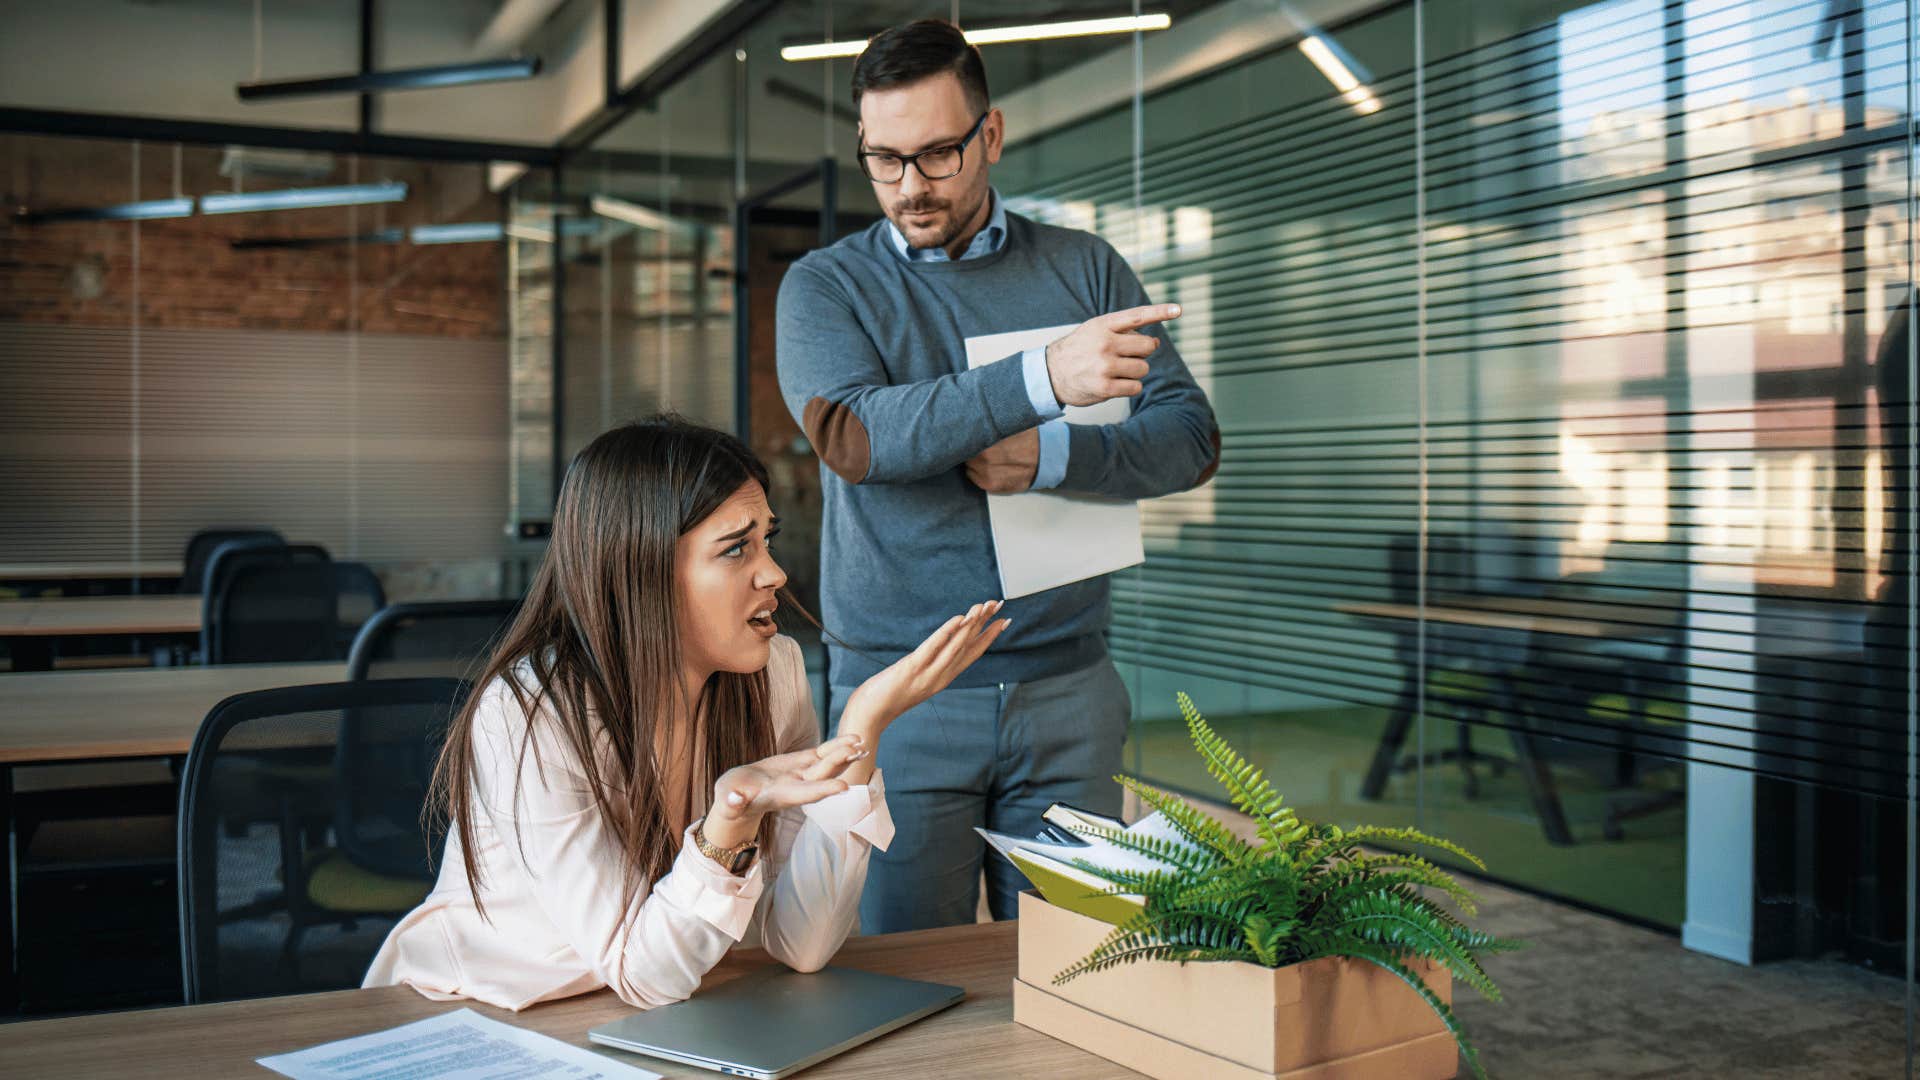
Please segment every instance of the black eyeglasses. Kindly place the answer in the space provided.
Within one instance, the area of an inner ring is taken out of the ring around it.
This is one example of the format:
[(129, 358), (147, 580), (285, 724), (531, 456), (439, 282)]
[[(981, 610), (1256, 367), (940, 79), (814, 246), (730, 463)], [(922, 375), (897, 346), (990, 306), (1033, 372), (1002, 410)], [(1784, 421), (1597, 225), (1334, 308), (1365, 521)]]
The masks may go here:
[(983, 112), (966, 135), (956, 143), (937, 146), (912, 154), (902, 154), (861, 151), (858, 155), (860, 166), (867, 177), (874, 182), (892, 184), (904, 179), (906, 168), (911, 165), (919, 170), (924, 178), (931, 181), (950, 178), (958, 174), (963, 166), (965, 148), (978, 134), (991, 110)]

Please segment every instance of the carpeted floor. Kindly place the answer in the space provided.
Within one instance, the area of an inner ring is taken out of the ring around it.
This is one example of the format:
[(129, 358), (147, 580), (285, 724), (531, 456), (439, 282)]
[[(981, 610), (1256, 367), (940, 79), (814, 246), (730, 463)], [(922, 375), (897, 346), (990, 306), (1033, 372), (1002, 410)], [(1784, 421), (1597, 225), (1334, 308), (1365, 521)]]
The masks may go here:
[(1685, 950), (1677, 938), (1495, 886), (1485, 886), (1478, 927), (1529, 942), (1529, 948), (1491, 958), (1487, 965), (1505, 1000), (1492, 1004), (1467, 991), (1455, 1001), (1457, 1011), (1492, 1077), (1573, 1080), (1640, 1078), (1815, 1078), (1841, 1080), (1904, 1076), (1905, 1044), (1904, 982), (1836, 961), (1789, 962), (1750, 968)]

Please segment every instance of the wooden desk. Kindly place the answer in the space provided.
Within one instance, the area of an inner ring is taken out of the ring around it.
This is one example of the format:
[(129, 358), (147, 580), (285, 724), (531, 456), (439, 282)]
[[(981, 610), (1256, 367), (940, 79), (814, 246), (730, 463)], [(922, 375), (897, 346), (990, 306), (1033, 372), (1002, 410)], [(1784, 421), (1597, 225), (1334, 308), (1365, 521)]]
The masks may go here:
[(1618, 606), (1587, 602), (1521, 598), (1476, 598), (1470, 603), (1461, 598), (1447, 597), (1426, 605), (1387, 603), (1347, 603), (1333, 606), (1335, 611), (1360, 617), (1404, 621), (1425, 620), (1459, 625), (1596, 639), (1655, 637), (1672, 629), (1671, 617), (1646, 622), (1628, 618)]
[[(11, 1075), (180, 1077), (201, 1080), (265, 1076), (254, 1059), (384, 1029), (463, 1007), (579, 1046), (590, 1047), (586, 1031), (632, 1011), (607, 991), (534, 1007), (518, 1014), (466, 1002), (431, 1003), (408, 988), (391, 987), (0, 1025), (0, 1057)], [(963, 1002), (805, 1071), (809, 1080), (894, 1080), (901, 1077), (1047, 1077), (1051, 1080), (1101, 1080), (1138, 1074), (1012, 1022), (1011, 984), (1016, 966), (1016, 923), (1005, 922), (851, 939), (834, 960), (836, 965), (963, 985), (970, 996)], [(762, 950), (738, 950), (711, 973), (704, 985), (712, 986), (769, 962)], [(672, 1076), (706, 1080), (717, 1073), (604, 1049), (607, 1056)]]
[(52, 640), (62, 637), (199, 634), (202, 624), (202, 597), (190, 595), (155, 595), (149, 596), (67, 597), (39, 598), (0, 603), (0, 637), (8, 638), (15, 672), (48, 670), (51, 666)]
[[(191, 668), (165, 668), (118, 671), (9, 674), (0, 677), (0, 846), (12, 834), (12, 771), (15, 766), (100, 759), (185, 756), (203, 720), (216, 704), (233, 694), (276, 687), (344, 680), (345, 663), (320, 662)], [(15, 1010), (18, 999), (13, 979), (12, 847), (0, 847), (0, 1015)]]
[(0, 677), (0, 767), (68, 761), (134, 757), (162, 757), (186, 754), (203, 719), (213, 706), (230, 695), (261, 689), (345, 680), (346, 664), (328, 661), (308, 663), (15, 674)]
[(32, 599), (0, 604), (0, 637), (40, 637), (199, 633), (202, 621), (202, 597), (190, 595), (156, 595), (148, 596), (49, 598)]
[(178, 559), (132, 562), (0, 563), (0, 581), (101, 581), (143, 578), (179, 578), (184, 572), (184, 566)]

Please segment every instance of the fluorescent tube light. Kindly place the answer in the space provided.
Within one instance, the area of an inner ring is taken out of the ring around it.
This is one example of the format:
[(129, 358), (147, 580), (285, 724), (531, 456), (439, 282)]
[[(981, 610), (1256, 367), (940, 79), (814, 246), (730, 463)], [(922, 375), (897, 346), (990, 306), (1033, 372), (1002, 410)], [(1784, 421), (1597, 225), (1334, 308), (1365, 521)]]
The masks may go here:
[(967, 31), (965, 37), (970, 43), (978, 45), (1123, 33), (1168, 29), (1171, 24), (1170, 15), (1159, 14), (1082, 20), (1014, 27)]
[(404, 201), (409, 188), (405, 182), (390, 181), (381, 183), (344, 186), (284, 189), (244, 193), (207, 194), (200, 197), (200, 210), (206, 214), (221, 214), (373, 204)]
[(502, 225), (497, 222), (472, 222), (417, 226), (412, 228), (409, 233), (412, 244), (422, 245), (500, 241), (505, 234)]
[(1335, 52), (1326, 40), (1316, 34), (1309, 34), (1301, 40), (1300, 49), (1340, 93), (1343, 99), (1364, 115), (1371, 114), (1380, 110), (1382, 103)]
[(656, 232), (671, 232), (683, 228), (680, 223), (656, 211), (614, 197), (595, 195), (588, 201), (592, 213), (630, 224), (644, 230)]
[(242, 83), (235, 87), (240, 100), (249, 102), (294, 97), (436, 88), (531, 78), (542, 69), (538, 56), (484, 61), (438, 66), (266, 82)]
[[(1168, 29), (1172, 20), (1167, 13), (1071, 21), (966, 31), (964, 37), (972, 44), (979, 45)], [(868, 41), (858, 40), (783, 47), (780, 54), (783, 60), (793, 62), (858, 56), (866, 47)]]
[(17, 218), (23, 222), (34, 223), (69, 221), (95, 221), (142, 220), (187, 217), (193, 214), (193, 202), (191, 198), (182, 197), (89, 208), (74, 208), (22, 213)]
[[(506, 236), (521, 240), (540, 243), (553, 243), (553, 229), (547, 226), (527, 224), (512, 224), (503, 229)], [(590, 236), (599, 232), (600, 226), (597, 221), (568, 218), (563, 222), (563, 234), (569, 237)]]

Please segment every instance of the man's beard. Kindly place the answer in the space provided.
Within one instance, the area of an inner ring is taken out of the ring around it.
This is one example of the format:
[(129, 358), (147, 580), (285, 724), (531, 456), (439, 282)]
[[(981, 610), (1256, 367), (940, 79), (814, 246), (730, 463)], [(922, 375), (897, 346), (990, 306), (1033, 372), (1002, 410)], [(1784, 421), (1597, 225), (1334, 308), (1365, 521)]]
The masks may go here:
[(909, 227), (902, 222), (910, 213), (946, 210), (947, 214), (945, 225), (933, 243), (913, 243), (914, 247), (922, 249), (946, 248), (955, 240), (977, 214), (981, 204), (977, 202), (963, 215), (953, 213), (953, 204), (949, 202), (928, 200), (922, 200), (912, 203), (898, 203), (892, 209), (892, 220), (905, 236)]

